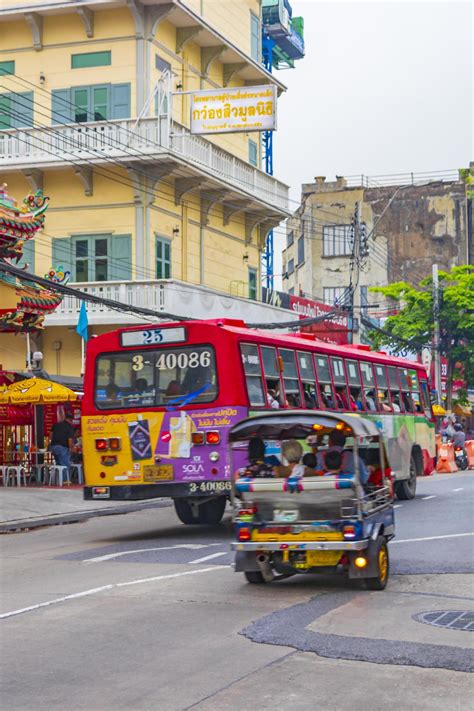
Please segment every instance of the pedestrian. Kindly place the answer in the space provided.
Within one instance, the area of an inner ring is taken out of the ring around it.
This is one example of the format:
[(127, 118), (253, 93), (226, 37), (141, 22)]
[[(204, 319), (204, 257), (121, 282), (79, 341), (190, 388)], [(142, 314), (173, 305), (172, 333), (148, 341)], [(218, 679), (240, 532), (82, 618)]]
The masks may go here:
[(72, 424), (73, 418), (72, 414), (67, 413), (63, 420), (53, 425), (50, 449), (54, 457), (56, 464), (60, 466), (68, 467), (68, 481), (69, 479), (69, 469), (71, 461), (70, 458), (70, 452), (74, 442), (75, 432)]

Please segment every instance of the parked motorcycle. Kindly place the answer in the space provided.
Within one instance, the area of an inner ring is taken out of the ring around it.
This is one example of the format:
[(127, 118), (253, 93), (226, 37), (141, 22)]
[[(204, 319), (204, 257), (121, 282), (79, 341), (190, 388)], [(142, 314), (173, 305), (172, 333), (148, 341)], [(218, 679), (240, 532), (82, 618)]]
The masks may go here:
[(465, 449), (461, 447), (455, 447), (455, 453), (454, 451), (456, 467), (461, 470), (466, 470), (468, 467), (468, 459), (467, 454)]

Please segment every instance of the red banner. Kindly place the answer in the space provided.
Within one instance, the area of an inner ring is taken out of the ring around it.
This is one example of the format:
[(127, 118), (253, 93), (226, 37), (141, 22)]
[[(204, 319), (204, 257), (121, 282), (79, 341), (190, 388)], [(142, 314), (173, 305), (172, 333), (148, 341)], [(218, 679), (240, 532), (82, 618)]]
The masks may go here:
[[(348, 336), (349, 332), (348, 323), (348, 317), (343, 313), (332, 318), (307, 326), (302, 327), (301, 331), (307, 333), (312, 333), (319, 339), (326, 342), (339, 345), (343, 345), (349, 342)], [(290, 295), (290, 309), (299, 315), (300, 319), (319, 317), (334, 311), (334, 307), (320, 302), (298, 296)]]

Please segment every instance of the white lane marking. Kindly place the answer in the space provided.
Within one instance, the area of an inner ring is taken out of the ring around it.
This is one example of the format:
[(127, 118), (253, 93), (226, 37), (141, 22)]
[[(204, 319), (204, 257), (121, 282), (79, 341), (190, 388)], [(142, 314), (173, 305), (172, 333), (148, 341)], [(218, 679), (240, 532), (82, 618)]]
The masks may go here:
[(217, 565), (208, 568), (193, 570), (188, 570), (183, 572), (143, 579), (134, 580), (121, 583), (111, 584), (54, 599), (49, 601), (1, 614), (0, 619), (4, 619), (42, 608), (74, 599), (88, 596), (116, 588), (167, 579), (182, 577), (182, 576), (208, 572), (219, 570), (230, 567), (225, 565), (221, 566)]
[(143, 553), (150, 551), (155, 551), (181, 549), (198, 550), (207, 547), (221, 545), (218, 543), (212, 543), (210, 544), (178, 544), (170, 546), (158, 547), (154, 547), (142, 549), (129, 550), (117, 552), (84, 560), (83, 563), (94, 563), (101, 562), (128, 555)]
[(197, 559), (192, 561), (189, 561), (189, 564), (196, 564), (204, 562), (227, 554), (226, 550), (225, 552), (219, 552), (203, 557)]
[(456, 492), (461, 491), (465, 489), (462, 487), (454, 489), (451, 491)]
[(116, 587), (121, 587), (140, 584), (144, 583), (157, 581), (167, 579), (169, 579), (200, 573), (210, 572), (216, 570), (220, 570), (223, 568), (227, 568), (230, 566), (223, 565), (221, 566), (214, 566), (207, 568), (195, 570), (190, 570), (178, 573), (159, 576), (120, 583), (116, 584)]
[(402, 507), (402, 504), (397, 504), (393, 506), (394, 509)]
[(399, 539), (391, 540), (390, 545), (396, 543), (400, 543), (415, 542), (435, 540), (460, 537), (473, 536), (474, 532), (467, 532), (469, 533), (449, 534), (436, 536), (417, 538), (397, 540)]
[(426, 500), (434, 498), (436, 498), (436, 496), (434, 495), (428, 495), (430, 496), (426, 496), (422, 497), (422, 500)]
[(65, 601), (99, 593), (105, 590), (111, 589), (115, 586), (111, 584), (108, 585), (65, 596), (24, 608), (1, 614), (0, 615), (0, 619), (3, 619), (45, 607)]

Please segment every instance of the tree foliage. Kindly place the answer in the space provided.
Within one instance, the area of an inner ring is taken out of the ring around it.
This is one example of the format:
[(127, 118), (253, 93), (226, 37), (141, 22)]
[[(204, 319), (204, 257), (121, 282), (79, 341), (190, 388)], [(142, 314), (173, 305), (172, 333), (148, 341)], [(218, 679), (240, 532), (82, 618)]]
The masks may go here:
[[(461, 377), (470, 385), (474, 385), (474, 265), (464, 265), (452, 268), (450, 272), (439, 271), (439, 285), (440, 307), (439, 312), (440, 334), (440, 354), (446, 358), (448, 363), (447, 385), (448, 407), (451, 405), (452, 382), (457, 377)], [(424, 347), (432, 347), (434, 332), (432, 277), (428, 277), (415, 286), (405, 282), (399, 282), (383, 287), (373, 287), (371, 291), (379, 293), (399, 304), (401, 310), (388, 318), (383, 327), (384, 332), (374, 331), (370, 334), (376, 346), (388, 345), (396, 352), (408, 346), (418, 352)]]

